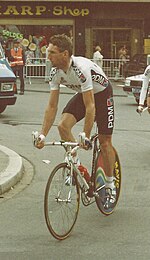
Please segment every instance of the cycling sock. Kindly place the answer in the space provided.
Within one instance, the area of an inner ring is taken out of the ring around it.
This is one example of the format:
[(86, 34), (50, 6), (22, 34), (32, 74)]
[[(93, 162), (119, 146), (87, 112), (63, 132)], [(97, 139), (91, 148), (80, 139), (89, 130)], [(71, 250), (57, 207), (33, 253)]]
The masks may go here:
[(109, 182), (113, 182), (113, 176), (106, 176), (106, 181)]
[(106, 180), (105, 187), (106, 188), (114, 189), (115, 185), (114, 184), (113, 176), (109, 177), (110, 176), (106, 176)]

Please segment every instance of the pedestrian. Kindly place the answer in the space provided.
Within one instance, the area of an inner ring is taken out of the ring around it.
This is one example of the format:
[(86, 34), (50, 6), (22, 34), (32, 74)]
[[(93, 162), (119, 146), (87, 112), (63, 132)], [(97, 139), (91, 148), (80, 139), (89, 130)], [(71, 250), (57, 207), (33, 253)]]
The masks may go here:
[(127, 51), (126, 45), (124, 45), (119, 49), (118, 56), (119, 54), (119, 59), (126, 59), (127, 57), (128, 49)]
[(50, 75), (50, 71), (52, 66), (51, 62), (48, 57), (48, 46), (46, 49), (46, 62), (45, 75), (45, 82), (49, 82)]
[(25, 59), (25, 55), (24, 51), (20, 45), (20, 40), (14, 40), (13, 47), (10, 51), (10, 55), (9, 59), (11, 67), (13, 71), (16, 76), (19, 76), (20, 82), (20, 93), (18, 94), (23, 95), (24, 93), (24, 71)]
[(95, 52), (93, 54), (93, 60), (96, 64), (102, 68), (103, 64), (103, 55), (101, 53), (101, 48), (98, 44), (95, 48)]
[(33, 37), (33, 43), (37, 44), (36, 45), (35, 56), (37, 65), (39, 63), (40, 63), (41, 54), (40, 45), (43, 39), (43, 37), (38, 33), (34, 36)]
[(120, 61), (119, 64), (119, 71), (121, 76), (125, 77), (125, 72), (124, 74), (125, 67), (127, 60), (127, 56), (128, 58), (127, 54), (128, 50), (127, 51), (126, 45), (125, 45), (121, 47), (118, 53)]
[(36, 44), (32, 43), (31, 42), (28, 46), (26, 52), (25, 50), (26, 64), (33, 64), (35, 60), (35, 56)]
[[(102, 69), (94, 64), (91, 60), (84, 57), (72, 56), (73, 48), (72, 43), (69, 37), (65, 35), (55, 35), (50, 38), (50, 43), (48, 48), (49, 58), (52, 63), (52, 67), (50, 75), (50, 95), (48, 104), (46, 109), (42, 127), (36, 147), (40, 149), (44, 147), (44, 140), (53, 124), (57, 113), (58, 103), (61, 84), (76, 91), (77, 92), (68, 103), (63, 110), (61, 119), (58, 125), (58, 129), (62, 140), (67, 141), (75, 141), (72, 131), (73, 126), (79, 121), (84, 118), (84, 124), (83, 131), (86, 137), (86, 143), (89, 143), (90, 134), (95, 120), (96, 120), (98, 127), (99, 139), (101, 146), (105, 172), (106, 174), (105, 199), (108, 199), (110, 206), (116, 201), (116, 188), (114, 182), (113, 174), (115, 159), (114, 149), (112, 145), (112, 137), (114, 122), (114, 112), (113, 93), (111, 84)], [(88, 145), (82, 144), (85, 149), (88, 149)], [(78, 162), (77, 155), (74, 160)]]

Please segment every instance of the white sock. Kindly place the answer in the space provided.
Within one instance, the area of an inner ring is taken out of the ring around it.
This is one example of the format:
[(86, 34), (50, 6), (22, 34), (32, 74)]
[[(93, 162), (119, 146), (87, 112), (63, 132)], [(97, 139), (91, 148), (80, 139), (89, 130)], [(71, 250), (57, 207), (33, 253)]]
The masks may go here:
[(106, 176), (106, 181), (109, 182), (113, 182), (113, 176)]
[(116, 186), (114, 184), (114, 180), (113, 176), (109, 177), (111, 176), (106, 176), (106, 182), (105, 187), (108, 188), (112, 189)]

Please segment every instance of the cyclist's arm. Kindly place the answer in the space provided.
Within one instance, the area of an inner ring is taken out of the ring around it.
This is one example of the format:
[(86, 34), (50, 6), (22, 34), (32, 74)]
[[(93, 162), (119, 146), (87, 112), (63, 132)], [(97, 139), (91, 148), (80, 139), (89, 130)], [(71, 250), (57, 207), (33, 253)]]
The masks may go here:
[(148, 96), (147, 99), (147, 105), (150, 109), (150, 96)]
[(58, 103), (59, 97), (59, 90), (51, 90), (51, 91), (48, 104), (46, 109), (45, 112), (42, 128), (41, 133), (42, 134), (45, 136), (47, 135), (54, 122), (56, 116)]
[(139, 105), (144, 105), (144, 103), (147, 93), (149, 83), (150, 75), (150, 66), (148, 66), (145, 71), (144, 74), (143, 82), (141, 91), (140, 96)]
[(85, 132), (87, 138), (90, 138), (90, 134), (94, 123), (95, 115), (95, 105), (93, 89), (82, 93), (86, 111), (85, 116), (84, 127), (83, 131)]

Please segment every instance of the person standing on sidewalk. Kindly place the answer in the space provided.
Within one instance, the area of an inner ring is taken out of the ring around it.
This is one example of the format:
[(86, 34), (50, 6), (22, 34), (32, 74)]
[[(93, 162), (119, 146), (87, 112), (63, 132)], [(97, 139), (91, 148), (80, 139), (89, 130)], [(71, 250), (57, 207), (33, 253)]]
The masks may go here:
[(102, 68), (103, 64), (103, 55), (101, 53), (101, 48), (99, 45), (95, 47), (95, 52), (93, 54), (93, 62), (94, 62), (99, 66)]
[(16, 76), (19, 76), (20, 82), (20, 93), (18, 94), (23, 95), (24, 93), (24, 71), (25, 59), (25, 55), (24, 51), (21, 47), (20, 45), (20, 41), (18, 40), (14, 40), (14, 45), (12, 49), (10, 51), (10, 55), (9, 59), (11, 67), (13, 71)]
[(45, 82), (49, 82), (50, 75), (50, 71), (52, 66), (51, 62), (48, 57), (49, 55), (48, 50), (48, 46), (46, 49), (46, 62), (45, 75)]

